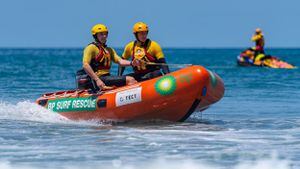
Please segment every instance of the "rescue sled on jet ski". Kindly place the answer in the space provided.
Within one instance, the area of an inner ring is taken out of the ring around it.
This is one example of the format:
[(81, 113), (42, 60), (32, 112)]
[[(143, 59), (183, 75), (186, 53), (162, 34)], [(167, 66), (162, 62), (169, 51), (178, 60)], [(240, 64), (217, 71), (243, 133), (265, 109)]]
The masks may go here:
[(128, 86), (121, 87), (111, 90), (98, 93), (93, 93), (89, 90), (77, 90), (63, 91), (45, 94), (36, 100), (36, 103), (54, 112), (73, 120), (108, 120), (117, 121), (140, 120), (149, 120), (156, 119), (181, 122), (186, 120), (194, 111), (202, 111), (218, 101), (224, 96), (224, 85), (222, 79), (216, 74), (208, 70), (201, 66), (190, 66), (159, 77)]
[(254, 56), (254, 51), (250, 50), (252, 49), (248, 49), (244, 51), (237, 57), (237, 64), (240, 66), (257, 66), (273, 68), (282, 69), (293, 69), (297, 68), (297, 67), (293, 65), (279, 59), (278, 57), (268, 55), (260, 54), (256, 55), (258, 56)]

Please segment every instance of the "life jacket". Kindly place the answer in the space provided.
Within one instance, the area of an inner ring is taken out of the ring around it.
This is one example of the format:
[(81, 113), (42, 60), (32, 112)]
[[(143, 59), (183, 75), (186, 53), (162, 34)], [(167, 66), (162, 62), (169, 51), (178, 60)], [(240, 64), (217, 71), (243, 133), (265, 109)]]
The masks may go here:
[(258, 36), (262, 36), (257, 40), (256, 41), (256, 47), (260, 49), (261, 50), (263, 50), (265, 42), (264, 41), (264, 37), (262, 34)]
[[(137, 41), (134, 42), (133, 49), (132, 60), (137, 59), (141, 60), (147, 63), (148, 62), (156, 63), (157, 61), (157, 59), (153, 56), (147, 52), (147, 48), (151, 45), (151, 40), (147, 39), (145, 43), (142, 47), (138, 47), (137, 49)], [(133, 67), (134, 72), (138, 74), (143, 74), (148, 73), (157, 70), (161, 69), (160, 68), (160, 66), (148, 65), (147, 64), (137, 67)]]
[(111, 48), (106, 48), (94, 42), (90, 44), (92, 44), (96, 46), (99, 50), (99, 52), (91, 61), (90, 65), (95, 72), (99, 70), (103, 70), (104, 69), (109, 70), (111, 67), (111, 56), (112, 52)]

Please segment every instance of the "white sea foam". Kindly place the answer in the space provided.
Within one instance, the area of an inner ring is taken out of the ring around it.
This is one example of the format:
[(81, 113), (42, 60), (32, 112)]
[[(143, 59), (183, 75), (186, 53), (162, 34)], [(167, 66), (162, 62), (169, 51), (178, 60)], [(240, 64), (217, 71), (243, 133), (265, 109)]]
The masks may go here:
[[(146, 169), (154, 169), (152, 168), (161, 169), (180, 169), (184, 168), (191, 169), (221, 169), (225, 168), (240, 169), (290, 169), (293, 167), (288, 160), (280, 159), (274, 156), (270, 158), (266, 159), (260, 159), (256, 161), (248, 162), (242, 162), (234, 166), (229, 167), (229, 166), (226, 167), (218, 165), (210, 164), (203, 162), (195, 160), (190, 159), (182, 160), (167, 160), (162, 158), (157, 160), (152, 160), (135, 164), (125, 164), (120, 160), (112, 160), (110, 165), (107, 164), (105, 165), (96, 162), (96, 163), (93, 162), (88, 164), (82, 163), (79, 165), (74, 165), (70, 164), (66, 165), (60, 165), (59, 168), (66, 169), (79, 169), (83, 168), (88, 169), (137, 169), (141, 168)], [(26, 169), (57, 168), (57, 166), (46, 166), (40, 167), (28, 165), (13, 164), (3, 160), (0, 164), (0, 169), (12, 169), (16, 168), (21, 169)]]
[(8, 119), (12, 120), (29, 121), (39, 122), (52, 123), (68, 124), (89, 125), (99, 125), (99, 123), (95, 121), (72, 121), (56, 113), (42, 107), (34, 103), (27, 101), (18, 102), (17, 104), (6, 103), (2, 101), (0, 101), (0, 119)]

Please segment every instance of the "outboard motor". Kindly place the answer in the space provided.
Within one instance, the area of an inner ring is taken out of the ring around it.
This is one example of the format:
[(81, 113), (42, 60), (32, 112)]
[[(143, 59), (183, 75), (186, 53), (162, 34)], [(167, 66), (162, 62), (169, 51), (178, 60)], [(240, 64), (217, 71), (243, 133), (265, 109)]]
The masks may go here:
[(87, 73), (86, 73), (84, 69), (81, 69), (77, 71), (76, 74), (76, 88), (79, 89), (90, 89), (93, 85), (91, 79)]

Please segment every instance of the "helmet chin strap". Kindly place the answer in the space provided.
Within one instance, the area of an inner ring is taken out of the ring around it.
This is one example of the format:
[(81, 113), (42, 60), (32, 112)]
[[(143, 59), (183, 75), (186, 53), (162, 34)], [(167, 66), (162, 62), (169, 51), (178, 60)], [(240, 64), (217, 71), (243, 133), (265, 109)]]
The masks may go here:
[(102, 45), (104, 47), (108, 46), (105, 44), (107, 43), (101, 43), (95, 34), (94, 36), (93, 34), (94, 39), (96, 43)]
[(142, 42), (138, 39), (137, 33), (134, 33), (135, 37), (138, 42)]
[(134, 34), (137, 41), (138, 42), (142, 44), (143, 45), (144, 45), (146, 41), (144, 42), (140, 41), (137, 35), (137, 33)]
[(93, 34), (93, 37), (96, 43), (102, 45), (104, 47), (106, 47), (107, 46), (105, 41), (105, 43), (100, 42), (100, 41), (97, 36), (98, 33), (97, 32), (94, 36)]
[(107, 47), (106, 43), (103, 43), (99, 42), (103, 47)]

